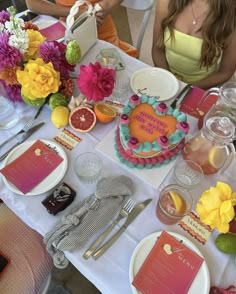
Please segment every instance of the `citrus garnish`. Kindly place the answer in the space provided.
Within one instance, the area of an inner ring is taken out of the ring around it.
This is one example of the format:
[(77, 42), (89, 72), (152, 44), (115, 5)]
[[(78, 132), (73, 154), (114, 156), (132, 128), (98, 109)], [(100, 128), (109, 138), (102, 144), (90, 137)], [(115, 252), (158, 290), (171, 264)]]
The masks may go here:
[(176, 214), (180, 214), (184, 212), (185, 210), (185, 204), (181, 196), (177, 193), (173, 191), (171, 191), (169, 192), (174, 204), (176, 212)]
[(116, 112), (115, 111), (112, 107), (105, 103), (97, 103), (96, 105), (95, 103), (94, 109), (96, 116), (99, 121), (103, 123), (107, 123), (112, 121), (116, 116)]
[(208, 159), (210, 164), (215, 168), (219, 168), (224, 164), (226, 156), (226, 152), (225, 148), (221, 148), (214, 146), (210, 149)]
[(69, 113), (70, 115), (69, 109), (65, 106), (58, 106), (56, 107), (55, 107), (51, 114), (51, 121), (57, 128), (61, 128), (66, 126), (68, 125), (69, 117)]

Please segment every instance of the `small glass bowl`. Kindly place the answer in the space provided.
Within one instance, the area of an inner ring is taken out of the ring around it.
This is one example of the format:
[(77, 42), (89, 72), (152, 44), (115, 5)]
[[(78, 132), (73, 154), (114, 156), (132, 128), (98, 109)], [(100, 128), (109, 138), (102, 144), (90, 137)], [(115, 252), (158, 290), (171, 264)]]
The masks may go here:
[(102, 169), (102, 161), (100, 157), (96, 154), (91, 152), (87, 152), (82, 154), (77, 157), (76, 158), (74, 162), (74, 170), (80, 181), (87, 184), (93, 184), (97, 182), (97, 181), (100, 177)]

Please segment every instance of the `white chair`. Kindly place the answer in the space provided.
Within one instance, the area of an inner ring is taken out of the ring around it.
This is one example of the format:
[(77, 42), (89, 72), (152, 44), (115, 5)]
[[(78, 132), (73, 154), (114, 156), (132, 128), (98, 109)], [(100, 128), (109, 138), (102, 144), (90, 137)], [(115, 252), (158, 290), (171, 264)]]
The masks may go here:
[(141, 47), (145, 31), (151, 14), (152, 9), (156, 1), (157, 0), (124, 0), (121, 4), (121, 6), (125, 7), (125, 8), (137, 10), (144, 11), (144, 15), (142, 20), (142, 24), (141, 24), (138, 36), (137, 44), (135, 44), (135, 46), (138, 50), (140, 55), (140, 53)]

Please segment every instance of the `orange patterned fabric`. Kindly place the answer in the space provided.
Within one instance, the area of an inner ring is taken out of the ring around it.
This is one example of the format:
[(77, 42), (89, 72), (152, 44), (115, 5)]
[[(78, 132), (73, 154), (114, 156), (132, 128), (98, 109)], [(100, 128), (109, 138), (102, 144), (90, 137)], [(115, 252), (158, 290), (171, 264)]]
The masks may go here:
[(0, 251), (10, 259), (10, 263), (0, 276), (0, 294), (11, 294), (15, 293), (34, 294), (41, 293), (42, 287), (47, 279), (52, 267), (52, 262), (51, 258), (47, 252), (42, 237), (37, 232), (30, 228), (4, 204), (0, 204)]
[[(123, 41), (121, 41), (118, 37), (117, 31), (111, 16), (109, 15), (104, 19), (104, 23), (98, 29), (98, 39), (106, 41), (118, 47), (122, 50), (128, 54), (133, 57), (137, 57), (138, 53), (137, 49), (131, 46), (127, 43)], [(57, 3), (63, 6), (70, 7), (75, 3), (75, 0), (56, 0), (56, 4)], [(94, 5), (96, 3), (100, 1), (95, 0), (89, 0), (90, 3)]]

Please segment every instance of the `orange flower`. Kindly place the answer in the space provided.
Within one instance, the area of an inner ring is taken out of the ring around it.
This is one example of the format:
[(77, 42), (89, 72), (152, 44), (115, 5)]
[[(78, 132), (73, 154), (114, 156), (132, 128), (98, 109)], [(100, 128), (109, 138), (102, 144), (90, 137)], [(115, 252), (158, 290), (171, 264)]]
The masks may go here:
[(15, 67), (8, 68), (4, 68), (4, 69), (0, 71), (0, 79), (4, 80), (7, 85), (13, 85), (18, 84), (16, 75), (16, 71), (21, 68), (19, 66), (15, 66)]
[(61, 81), (61, 85), (59, 91), (63, 94), (68, 98), (70, 98), (72, 95), (74, 88), (74, 84), (72, 80), (73, 79), (62, 79)]

